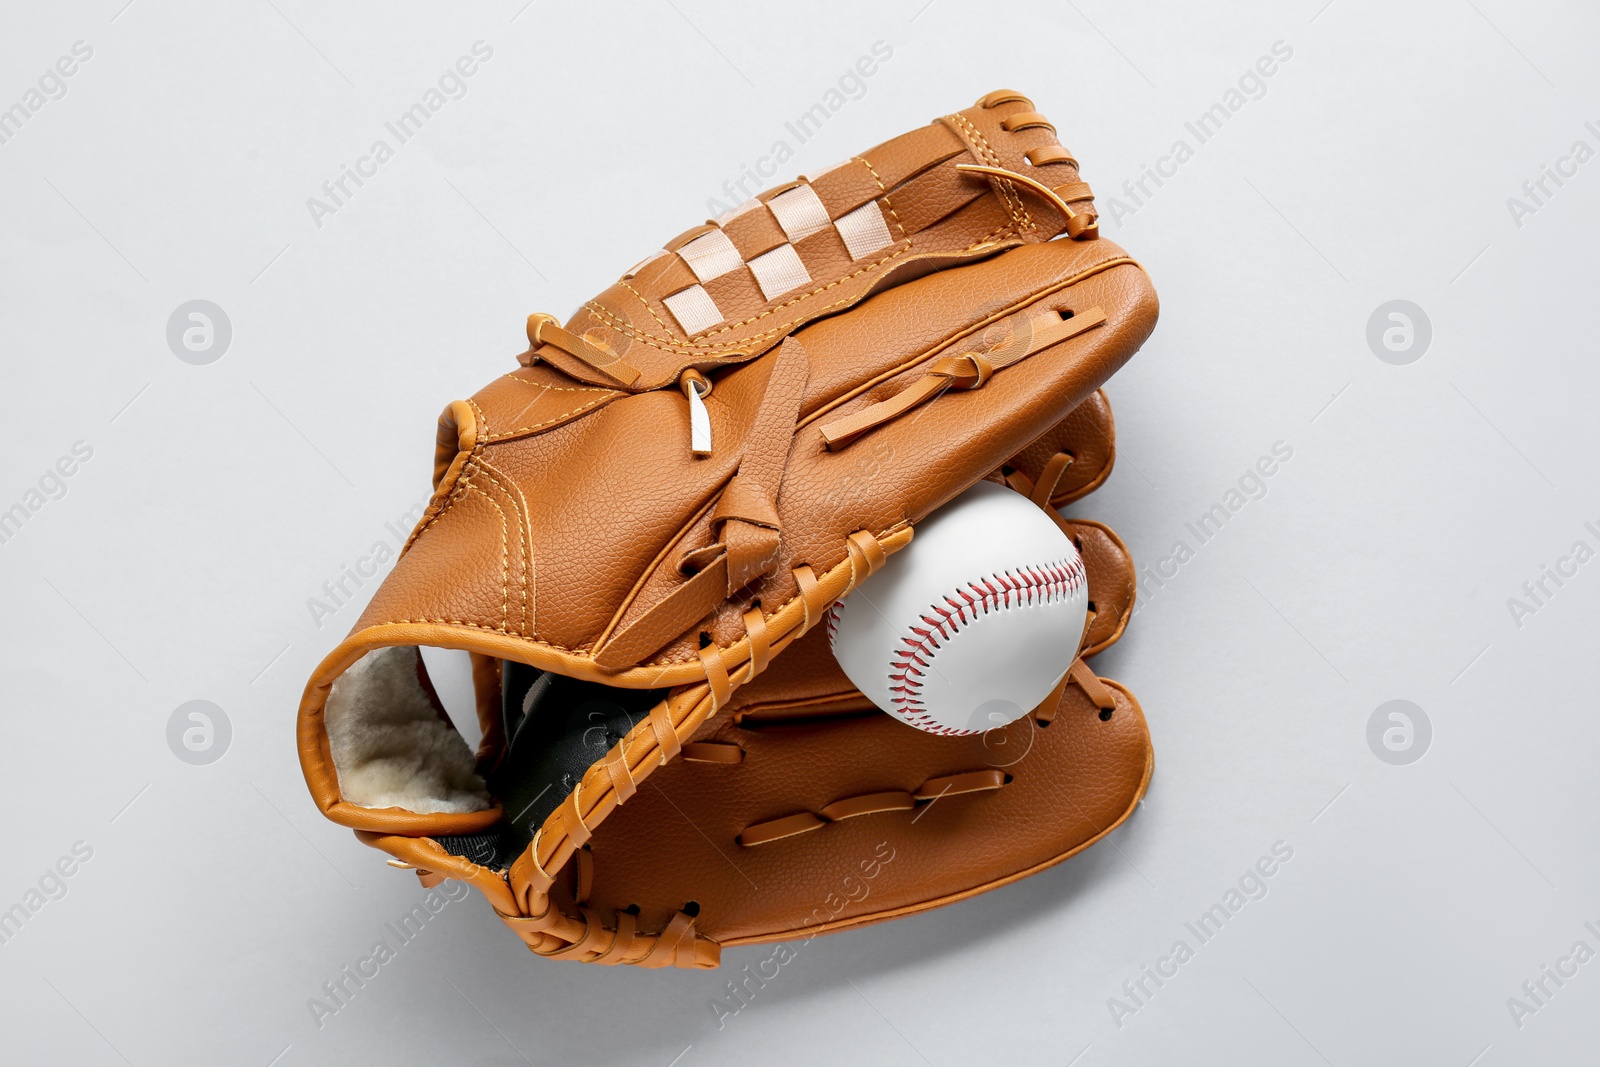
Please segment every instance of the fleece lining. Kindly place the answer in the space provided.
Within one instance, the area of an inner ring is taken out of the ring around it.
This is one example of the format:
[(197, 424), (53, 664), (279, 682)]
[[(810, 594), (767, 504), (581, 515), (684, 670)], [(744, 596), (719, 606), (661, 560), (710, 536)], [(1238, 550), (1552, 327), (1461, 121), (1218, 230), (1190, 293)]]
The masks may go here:
[(334, 683), (325, 708), (325, 724), (342, 796), (345, 801), (367, 808), (397, 807), (417, 813), (462, 813), (486, 810), (493, 804), (483, 779), (474, 772), (474, 755), (458, 732), (442, 718), (418, 679), (419, 655), (416, 648), (394, 647), (376, 650), (365, 655)]

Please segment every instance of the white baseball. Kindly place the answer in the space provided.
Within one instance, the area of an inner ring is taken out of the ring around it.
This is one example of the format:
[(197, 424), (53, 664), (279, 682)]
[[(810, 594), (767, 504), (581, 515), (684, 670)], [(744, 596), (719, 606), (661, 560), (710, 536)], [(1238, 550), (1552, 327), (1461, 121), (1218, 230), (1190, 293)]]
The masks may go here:
[(981, 481), (917, 525), (911, 544), (888, 559), (882, 569), (831, 609), (827, 622), (834, 655), (850, 680), (877, 706), (910, 725), (929, 732), (951, 735), (980, 733), (1018, 719), (1039, 705), (1061, 680), (1076, 656), (1087, 619), (1087, 586), (1083, 562), (1071, 539), (1035, 505), (1012, 489)]

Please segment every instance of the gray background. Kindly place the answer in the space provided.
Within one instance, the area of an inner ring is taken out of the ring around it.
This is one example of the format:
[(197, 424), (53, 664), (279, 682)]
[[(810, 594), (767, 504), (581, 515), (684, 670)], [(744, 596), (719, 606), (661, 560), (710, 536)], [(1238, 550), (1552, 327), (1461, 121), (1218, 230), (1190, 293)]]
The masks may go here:
[[(1507, 202), (1581, 140), (1600, 150), (1596, 13), (1590, 5), (1476, 0), (1190, 3), (784, 5), (781, 14), (701, 0), (565, 8), (542, 0), (453, 5), (109, 2), (8, 6), (0, 43), (0, 107), (10, 107), (78, 40), (94, 53), (0, 150), (4, 377), (0, 510), (20, 502), (79, 440), (93, 453), (0, 549), (0, 804), (7, 813), (0, 910), (20, 902), (78, 841), (93, 854), (0, 950), (0, 1008), (9, 1063), (361, 1063), (884, 1064), (1565, 1064), (1593, 1061), (1600, 961), (1590, 961), (1519, 1027), (1506, 1001), (1600, 925), (1595, 637), (1600, 561), (1530, 602), (1521, 588), (1583, 541), (1600, 550), (1594, 321), (1600, 162), (1590, 162), (1518, 219)], [(307, 603), (426, 495), (436, 412), (512, 366), (528, 311), (568, 312), (640, 257), (707, 214), (706, 202), (781, 138), (798, 152), (768, 184), (836, 161), (1004, 86), (1028, 92), (1083, 161), (1113, 237), (1146, 263), (1165, 305), (1154, 339), (1111, 384), (1121, 456), (1109, 486), (1074, 509), (1120, 530), (1152, 581), (1126, 639), (1097, 664), (1143, 699), (1159, 765), (1143, 809), (1105, 845), (1020, 885), (907, 921), (815, 941), (720, 1029), (709, 1003), (766, 948), (728, 951), (722, 971), (691, 974), (577, 967), (534, 960), (477, 899), (451, 905), (320, 1029), (306, 1003), (422, 897), (416, 883), (315, 813), (293, 758), (293, 714), (303, 680), (359, 612), (351, 603), (317, 625)], [(494, 50), (466, 87), (320, 227), (306, 205), (479, 39)], [(1131, 1016), (1109, 1006), (1280, 840), (1294, 851), (1255, 899)], [(165, 338), (173, 310), (201, 298), (225, 310), (233, 340), (209, 366), (180, 361)], [(1394, 766), (1368, 746), (1368, 719), (1391, 699), (1414, 701), (1433, 726), (1423, 759)], [(1433, 340), (1406, 366), (1380, 360), (1366, 339), (1369, 317), (1396, 298), (1423, 309)], [(168, 748), (168, 719), (189, 700), (214, 701), (232, 728), (196, 766)], [(804, 145), (785, 130), (880, 40), (893, 53)], [(1280, 441), (1294, 454), (1204, 545), (1188, 528)], [(1204, 145), (1187, 128), (1281, 40), (1293, 53)], [(1195, 152), (1152, 196), (1119, 191), (1182, 138)]]

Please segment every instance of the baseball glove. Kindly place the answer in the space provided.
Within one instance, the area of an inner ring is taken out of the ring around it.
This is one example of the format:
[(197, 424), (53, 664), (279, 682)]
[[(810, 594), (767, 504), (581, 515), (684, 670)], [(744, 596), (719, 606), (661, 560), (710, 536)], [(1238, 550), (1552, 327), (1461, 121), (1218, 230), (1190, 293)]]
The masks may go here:
[[(1136, 351), (1155, 324), (1157, 299), (1141, 267), (1097, 232), (1091, 193), (1049, 122), (1020, 94), (998, 90), (971, 107), (755, 199), (673, 240), (564, 323), (534, 314), (520, 366), (440, 417), (432, 500), (394, 567), (348, 637), (320, 665), (306, 686), (297, 726), (301, 765), (318, 808), (431, 883), (451, 877), (473, 884), (536, 954), (592, 962), (711, 968), (724, 945), (776, 940), (885, 920), (961, 899), (1052, 865), (1101, 838), (1130, 814), (1149, 780), (1152, 750), (1137, 702), (1082, 661), (1119, 638), (1132, 606), (1135, 574), (1123, 544), (1107, 529), (1054, 511), (1098, 485), (1112, 465), (1112, 424), (1100, 385)], [(821, 622), (942, 504), (985, 477), (1009, 485), (1043, 507), (1081, 547), (1092, 603), (1078, 658), (1043, 705), (1012, 726), (977, 736), (935, 736), (878, 714), (837, 668)], [(473, 754), (444, 711), (416, 650), (427, 645), (470, 653), (483, 741)]]

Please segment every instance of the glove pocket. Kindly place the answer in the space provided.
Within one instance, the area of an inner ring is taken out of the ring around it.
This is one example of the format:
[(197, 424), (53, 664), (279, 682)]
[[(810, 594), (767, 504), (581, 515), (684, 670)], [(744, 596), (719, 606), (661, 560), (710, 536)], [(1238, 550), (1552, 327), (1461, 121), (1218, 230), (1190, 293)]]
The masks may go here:
[(772, 940), (801, 944), (813, 935), (882, 921), (964, 899), (1050, 867), (1103, 838), (1131, 815), (1149, 782), (1154, 762), (1145, 720), (1136, 700), (1116, 683), (1098, 683), (1099, 701), (1079, 685), (1066, 685), (1053, 706), (990, 735), (954, 738), (919, 732), (882, 715), (782, 724), (712, 723), (693, 742), (705, 755), (673, 762), (657, 771), (653, 783), (598, 828), (588, 845), (584, 877), (558, 878), (550, 894), (559, 909), (635, 913), (646, 927), (660, 926), (693, 901), (697, 931), (725, 946)]

